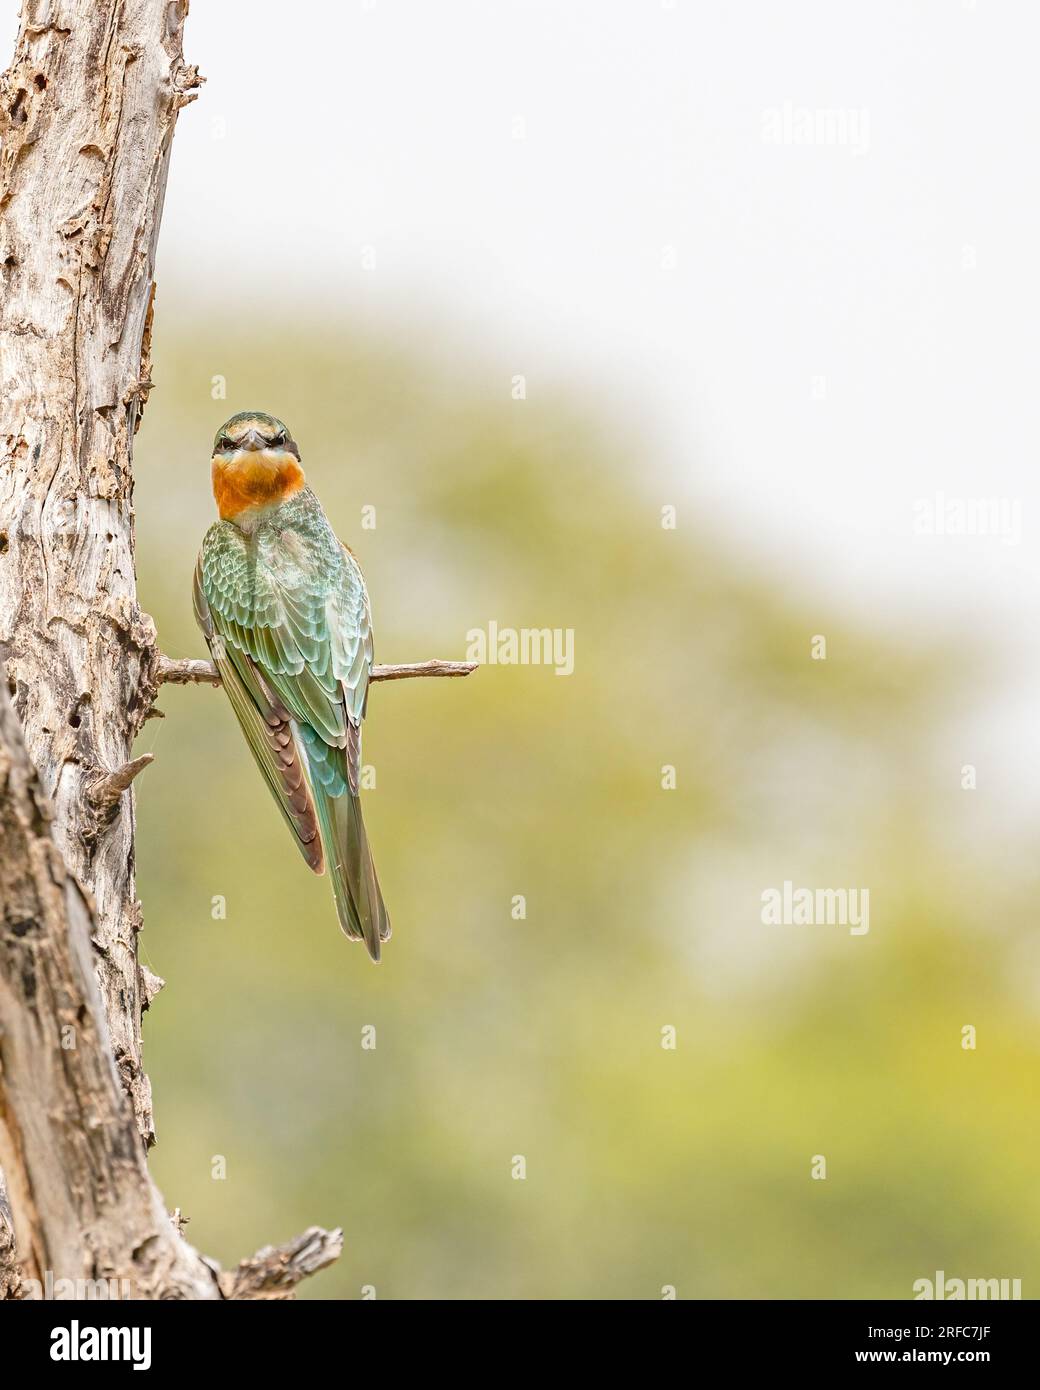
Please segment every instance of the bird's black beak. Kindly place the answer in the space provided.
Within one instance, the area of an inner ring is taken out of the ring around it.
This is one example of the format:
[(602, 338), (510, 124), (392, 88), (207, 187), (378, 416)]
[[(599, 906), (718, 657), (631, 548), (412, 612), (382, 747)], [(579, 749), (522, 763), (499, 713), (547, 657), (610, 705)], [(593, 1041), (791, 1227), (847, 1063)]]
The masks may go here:
[(268, 447), (269, 442), (256, 429), (250, 429), (241, 439), (237, 441), (237, 447), (244, 450), (257, 451)]

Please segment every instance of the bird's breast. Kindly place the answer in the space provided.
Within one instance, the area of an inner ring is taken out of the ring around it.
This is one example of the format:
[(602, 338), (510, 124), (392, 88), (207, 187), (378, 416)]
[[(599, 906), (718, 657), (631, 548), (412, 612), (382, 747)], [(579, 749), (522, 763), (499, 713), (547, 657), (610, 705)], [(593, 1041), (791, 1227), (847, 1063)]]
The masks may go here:
[(305, 486), (305, 480), (302, 468), (294, 456), (279, 450), (242, 451), (228, 458), (214, 457), (212, 468), (213, 490), (220, 518), (237, 523), (242, 517), (255, 516), (291, 497)]

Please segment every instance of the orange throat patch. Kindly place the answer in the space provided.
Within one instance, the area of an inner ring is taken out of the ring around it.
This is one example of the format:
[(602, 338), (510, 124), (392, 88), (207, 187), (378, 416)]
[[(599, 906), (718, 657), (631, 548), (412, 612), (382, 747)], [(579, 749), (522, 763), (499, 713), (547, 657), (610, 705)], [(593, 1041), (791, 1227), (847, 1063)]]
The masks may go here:
[(265, 449), (257, 451), (240, 451), (229, 457), (214, 456), (212, 463), (213, 492), (221, 519), (234, 522), (253, 516), (288, 499), (305, 486), (304, 472), (294, 456), (282, 450)]

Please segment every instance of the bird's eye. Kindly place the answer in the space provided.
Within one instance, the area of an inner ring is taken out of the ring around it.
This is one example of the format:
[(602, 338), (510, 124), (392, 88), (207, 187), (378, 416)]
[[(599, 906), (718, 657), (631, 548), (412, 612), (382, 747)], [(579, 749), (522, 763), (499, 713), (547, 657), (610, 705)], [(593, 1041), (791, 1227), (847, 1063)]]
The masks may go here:
[(224, 436), (220, 442), (220, 448), (225, 451), (232, 450), (236, 448), (234, 441), (229, 436)]
[(276, 446), (284, 446), (286, 442), (287, 438), (285, 430), (281, 430), (276, 436), (273, 442)]

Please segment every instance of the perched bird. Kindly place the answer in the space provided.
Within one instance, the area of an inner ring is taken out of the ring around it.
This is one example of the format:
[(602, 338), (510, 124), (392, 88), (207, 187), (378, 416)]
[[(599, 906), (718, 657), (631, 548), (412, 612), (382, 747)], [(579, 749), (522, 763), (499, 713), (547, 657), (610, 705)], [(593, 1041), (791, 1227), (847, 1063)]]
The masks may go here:
[(358, 561), (336, 536), (314, 492), (306, 484), (297, 445), (281, 420), (261, 412), (244, 412), (231, 417), (216, 434), (211, 479), (220, 519), (207, 531), (197, 563), (194, 586), (195, 614), (245, 737), (309, 867), (319, 875), (328, 868), (341, 927), (350, 939), (363, 939), (374, 962), (391, 930), (367, 839), (360, 806), (361, 722), (365, 715), (373, 645), (369, 597)]

